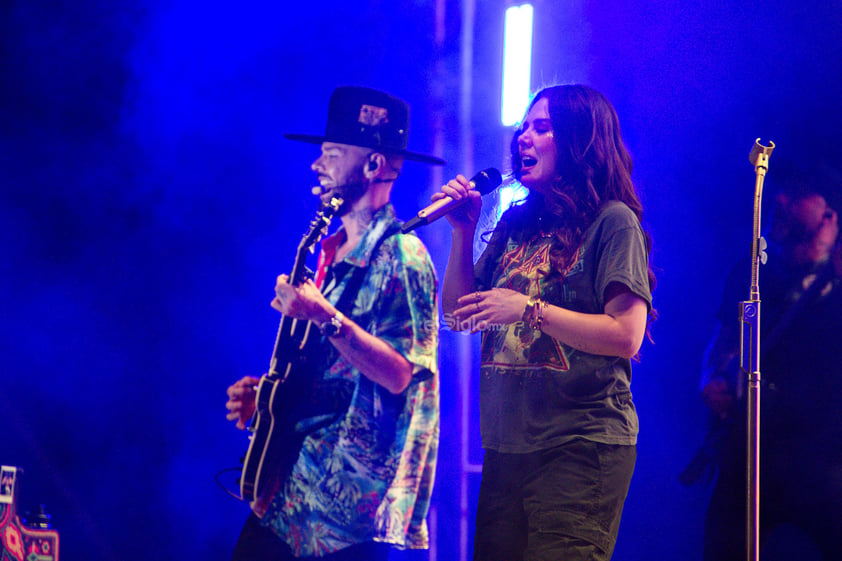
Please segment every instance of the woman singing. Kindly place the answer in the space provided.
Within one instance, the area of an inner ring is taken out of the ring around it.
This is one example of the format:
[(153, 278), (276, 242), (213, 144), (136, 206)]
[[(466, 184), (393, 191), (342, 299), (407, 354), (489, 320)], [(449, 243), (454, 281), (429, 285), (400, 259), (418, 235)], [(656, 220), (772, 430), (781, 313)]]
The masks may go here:
[(480, 195), (461, 174), (432, 198), (470, 199), (447, 216), (453, 228), (451, 250), (443, 286), (443, 309), (452, 327), (482, 332), (480, 399), (481, 438), (485, 452), (477, 513), (474, 553), (475, 561), (590, 560), (611, 558), (635, 462), (638, 421), (630, 390), (631, 359), (636, 356), (646, 333), (655, 279), (647, 262), (651, 242), (641, 226), (642, 208), (631, 179), (632, 161), (622, 141), (617, 114), (608, 100), (596, 90), (579, 85), (549, 87), (537, 93), (511, 143), (513, 175), (530, 191), (527, 198), (503, 214), (478, 262), (473, 264), (473, 242), (481, 207)]

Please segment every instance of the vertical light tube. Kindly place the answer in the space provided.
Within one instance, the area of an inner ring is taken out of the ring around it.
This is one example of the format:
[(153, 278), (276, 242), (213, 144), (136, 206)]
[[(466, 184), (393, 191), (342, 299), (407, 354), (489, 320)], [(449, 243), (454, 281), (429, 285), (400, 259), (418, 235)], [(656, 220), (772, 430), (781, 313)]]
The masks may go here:
[(533, 7), (530, 3), (510, 7), (506, 10), (505, 21), (503, 78), (501, 119), (504, 126), (511, 126), (519, 122), (529, 102), (531, 66), (533, 14)]

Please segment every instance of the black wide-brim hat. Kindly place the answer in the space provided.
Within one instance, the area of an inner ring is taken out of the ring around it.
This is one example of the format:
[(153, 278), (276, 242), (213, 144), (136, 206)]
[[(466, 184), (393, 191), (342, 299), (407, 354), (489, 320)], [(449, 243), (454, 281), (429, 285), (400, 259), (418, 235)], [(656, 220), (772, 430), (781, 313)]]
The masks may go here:
[(370, 148), (379, 152), (400, 155), (409, 160), (438, 165), (444, 165), (445, 161), (438, 157), (407, 151), (409, 128), (409, 106), (405, 101), (381, 91), (363, 87), (343, 86), (335, 89), (330, 98), (325, 136), (297, 134), (283, 134), (291, 140), (315, 144), (330, 142)]

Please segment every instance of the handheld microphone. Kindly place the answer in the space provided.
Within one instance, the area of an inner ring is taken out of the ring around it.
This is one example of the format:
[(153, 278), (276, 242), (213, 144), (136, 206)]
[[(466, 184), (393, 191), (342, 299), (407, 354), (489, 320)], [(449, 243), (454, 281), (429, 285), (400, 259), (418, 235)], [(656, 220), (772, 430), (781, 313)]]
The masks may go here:
[[(434, 202), (417, 213), (418, 214), (402, 226), (402, 232), (407, 233), (421, 226), (426, 225), (440, 218), (451, 211), (467, 202), (467, 198), (460, 200), (455, 200), (448, 196)], [(488, 168), (478, 173), (470, 180), (470, 183), (482, 196), (496, 189), (502, 182), (502, 175), (496, 168)]]

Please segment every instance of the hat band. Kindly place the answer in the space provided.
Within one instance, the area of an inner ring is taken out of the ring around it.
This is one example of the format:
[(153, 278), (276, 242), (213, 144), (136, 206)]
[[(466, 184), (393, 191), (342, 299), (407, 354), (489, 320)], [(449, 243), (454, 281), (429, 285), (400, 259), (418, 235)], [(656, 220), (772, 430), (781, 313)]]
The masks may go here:
[(386, 151), (400, 152), (405, 150), (407, 145), (407, 138), (405, 131), (385, 128), (381, 126), (370, 126), (359, 124), (355, 126), (329, 126), (326, 131), (325, 140), (327, 141), (366, 147)]

